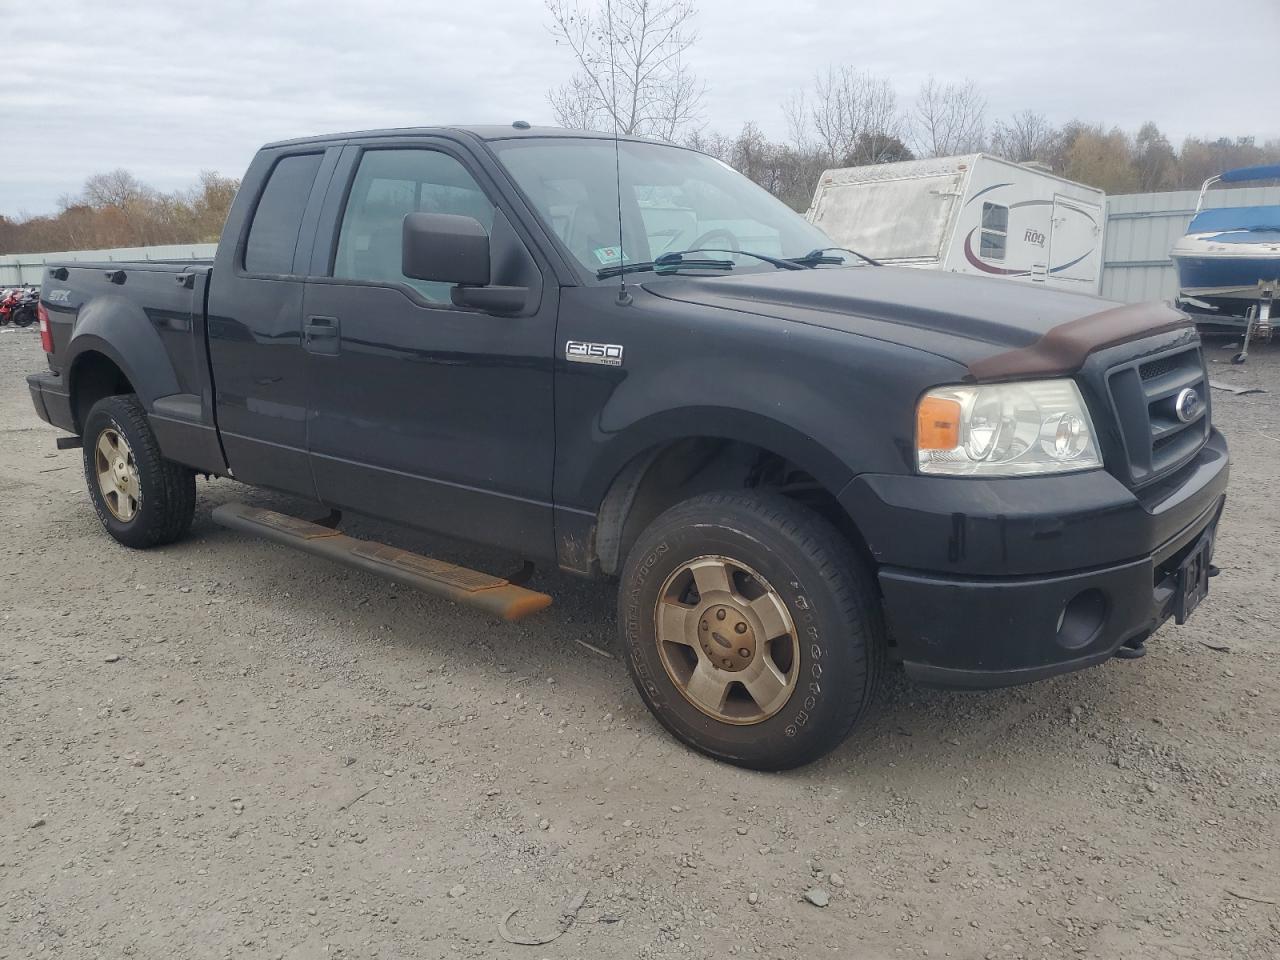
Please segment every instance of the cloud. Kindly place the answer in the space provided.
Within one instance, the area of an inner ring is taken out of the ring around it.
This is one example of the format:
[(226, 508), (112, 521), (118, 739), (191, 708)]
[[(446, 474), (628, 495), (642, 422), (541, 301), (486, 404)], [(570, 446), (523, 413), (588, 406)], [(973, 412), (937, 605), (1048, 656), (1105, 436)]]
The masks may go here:
[[(565, 80), (573, 64), (547, 31), (544, 7), (536, 0), (457, 2), (212, 0), (193, 8), (155, 0), (64, 0), (56, 5), (16, 4), (6, 15), (5, 95), (0, 100), (0, 212), (46, 212), (93, 173), (122, 166), (164, 190), (192, 183), (201, 168), (238, 176), (261, 142), (341, 130), (457, 122), (547, 121), (546, 89)], [(974, 78), (988, 98), (992, 118), (1031, 106), (1058, 123), (1076, 117), (1134, 128), (1152, 118), (1175, 140), (1188, 134), (1280, 136), (1280, 122), (1269, 103), (1276, 88), (1271, 43), (1280, 24), (1280, 5), (1273, 0), (1236, 0), (1230, 7), (1239, 31), (1207, 25), (1203, 4), (1190, 0), (1080, 0), (1068, 9), (1046, 3), (819, 3), (814, 0), (700, 0), (700, 39), (691, 62), (708, 84), (707, 125), (730, 132), (752, 119), (776, 136), (786, 133), (780, 102), (829, 63), (850, 63), (889, 78), (906, 100), (929, 72), (943, 79)]]

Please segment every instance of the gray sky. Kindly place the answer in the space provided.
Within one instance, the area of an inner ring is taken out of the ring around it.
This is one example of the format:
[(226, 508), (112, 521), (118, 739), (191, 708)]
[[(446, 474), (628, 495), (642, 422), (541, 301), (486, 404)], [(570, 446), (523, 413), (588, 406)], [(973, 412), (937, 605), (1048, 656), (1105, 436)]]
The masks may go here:
[[(374, 127), (457, 122), (550, 121), (544, 93), (573, 70), (567, 51), (552, 42), (540, 0), (207, 0), (190, 6), (166, 0), (0, 0), (0, 20), (6, 40), (0, 109), (0, 214), (50, 212), (90, 174), (123, 166), (162, 190), (189, 185), (202, 167), (238, 177), (261, 142), (301, 135)], [(750, 119), (777, 137), (786, 133), (779, 102), (829, 64), (848, 63), (888, 78), (907, 101), (930, 72), (942, 80), (975, 79), (987, 99), (989, 120), (1030, 106), (1058, 123), (1077, 117), (1135, 129), (1146, 119), (1154, 119), (1176, 145), (1187, 135), (1280, 137), (1275, 42), (1280, 33), (1280, 0), (1096, 0), (945, 3), (940, 0), (699, 0), (700, 39), (689, 63), (707, 83), (706, 127), (732, 133)]]

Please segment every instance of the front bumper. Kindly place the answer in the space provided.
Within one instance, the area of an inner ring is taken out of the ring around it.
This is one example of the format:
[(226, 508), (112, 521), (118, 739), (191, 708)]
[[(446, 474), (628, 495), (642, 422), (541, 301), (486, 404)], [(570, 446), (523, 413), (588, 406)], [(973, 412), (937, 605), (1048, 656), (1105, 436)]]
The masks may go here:
[(41, 419), (57, 427), (75, 433), (76, 429), (72, 409), (71, 399), (60, 374), (50, 371), (28, 375), (27, 380), (34, 407)]
[(1219, 520), (1229, 471), (1226, 443), (1215, 430), (1196, 458), (1173, 476), (1138, 493), (1101, 471), (1056, 477), (991, 480), (921, 477), (857, 477), (840, 496), (880, 565), (879, 579), (894, 649), (910, 676), (924, 683), (955, 687), (994, 687), (1032, 681), (1104, 662), (1122, 645), (1140, 642), (1173, 614), (1178, 564)]

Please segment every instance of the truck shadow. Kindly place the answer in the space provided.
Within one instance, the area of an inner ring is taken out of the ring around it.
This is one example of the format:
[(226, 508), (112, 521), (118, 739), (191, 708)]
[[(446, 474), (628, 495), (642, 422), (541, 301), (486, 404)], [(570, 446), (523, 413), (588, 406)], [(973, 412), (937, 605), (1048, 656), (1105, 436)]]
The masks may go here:
[[(435, 663), (443, 659), (483, 671), (489, 669), (559, 681), (554, 696), (567, 714), (588, 705), (602, 713), (623, 708), (638, 726), (669, 749), (658, 748), (665, 758), (687, 753), (691, 764), (705, 761), (674, 743), (645, 709), (633, 689), (616, 643), (615, 586), (573, 577), (553, 568), (539, 566), (529, 585), (554, 596), (552, 608), (516, 624), (506, 624), (469, 609), (276, 545), (247, 537), (214, 524), (209, 515), (214, 505), (235, 500), (305, 518), (319, 518), (324, 512), (316, 503), (218, 480), (202, 485), (193, 534), (206, 543), (267, 551), (271, 558), (266, 582), (252, 585), (264, 601), (286, 609), (290, 619), (317, 618), (349, 622), (354, 636), (378, 636), (408, 656)], [(951, 692), (916, 685), (891, 663), (874, 706), (847, 741), (827, 758), (783, 776), (803, 783), (872, 776), (904, 767), (922, 772), (952, 765), (977, 754), (989, 756), (1056, 743), (1079, 702), (1108, 697), (1112, 684), (1098, 681), (1106, 667), (1025, 687), (979, 692)], [(343, 519), (342, 531), (501, 576), (519, 568), (521, 557), (352, 515)]]

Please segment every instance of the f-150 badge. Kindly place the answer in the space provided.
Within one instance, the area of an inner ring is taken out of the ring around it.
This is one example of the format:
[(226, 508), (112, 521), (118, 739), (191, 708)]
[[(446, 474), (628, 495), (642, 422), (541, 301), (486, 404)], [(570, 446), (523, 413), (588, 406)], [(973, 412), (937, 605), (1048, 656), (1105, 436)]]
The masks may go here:
[(621, 366), (623, 362), (623, 345), (574, 341), (570, 340), (566, 342), (565, 354), (567, 360), (575, 362), (590, 363), (614, 366)]

